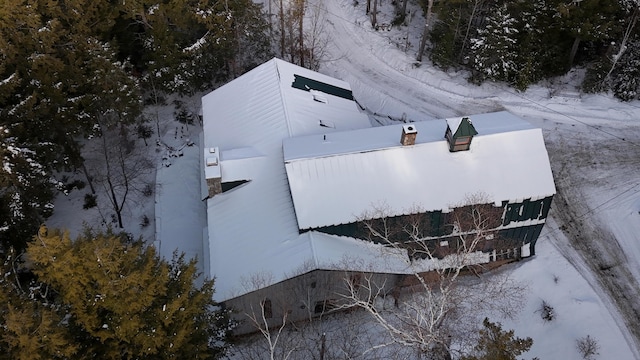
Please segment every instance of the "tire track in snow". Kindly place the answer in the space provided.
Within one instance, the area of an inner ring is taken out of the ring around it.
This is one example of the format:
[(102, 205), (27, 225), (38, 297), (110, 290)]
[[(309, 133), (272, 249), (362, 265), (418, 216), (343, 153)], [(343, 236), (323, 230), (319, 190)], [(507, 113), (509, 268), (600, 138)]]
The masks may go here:
[[(377, 32), (367, 29), (368, 23), (359, 24), (348, 22), (345, 18), (334, 16), (349, 10), (347, 4), (338, 0), (331, 0), (324, 2), (327, 8), (326, 35), (332, 42), (329, 51), (333, 59), (324, 65), (326, 70), (350, 83), (356, 96), (366, 95), (362, 98), (380, 98), (380, 95), (366, 96), (375, 94), (384, 94), (378, 104), (362, 104), (372, 112), (384, 112), (384, 109), (392, 108), (398, 114), (390, 114), (399, 117), (402, 112), (407, 112), (412, 120), (423, 120), (427, 117), (440, 118), (469, 114), (472, 108), (476, 112), (496, 111), (499, 107), (492, 98), (474, 99), (464, 94), (460, 94), (443, 87), (437, 87), (413, 76), (412, 73), (420, 73), (420, 69), (413, 69), (413, 62), (402, 53), (388, 55), (397, 60), (405, 58), (400, 70), (389, 64), (380, 56), (387, 52), (399, 53), (399, 50), (391, 46), (387, 38), (379, 36)], [(373, 39), (374, 43), (368, 42), (364, 37)], [(434, 77), (433, 81), (439, 83), (443, 81)]]
[[(591, 137), (582, 137), (581, 141), (570, 141), (571, 147), (561, 138), (551, 137), (552, 141), (547, 145), (552, 158), (552, 166), (556, 178), (557, 194), (554, 199), (552, 216), (559, 221), (559, 229), (564, 233), (567, 242), (554, 237), (554, 246), (578, 269), (582, 272), (593, 288), (602, 293), (603, 297), (616, 307), (620, 316), (614, 316), (622, 329), (626, 328), (626, 340), (636, 355), (640, 354), (640, 329), (637, 325), (640, 321), (640, 303), (636, 300), (640, 291), (640, 283), (632, 268), (636, 262), (629, 259), (624, 246), (632, 246), (617, 239), (605, 221), (604, 217), (597, 211), (601, 204), (590, 202), (586, 192), (595, 185), (600, 188), (607, 188), (613, 185), (618, 191), (608, 191), (608, 199), (605, 204), (614, 200), (621, 201), (624, 194), (633, 195), (631, 191), (638, 186), (638, 180), (629, 182), (627, 177), (633, 177), (635, 172), (621, 172), (619, 166), (610, 165), (628, 160), (637, 164), (640, 160), (640, 148), (612, 138), (602, 140)], [(637, 127), (631, 131), (626, 131), (626, 136), (636, 141), (640, 141), (640, 134)], [(626, 183), (626, 189), (623, 193), (619, 183)], [(605, 184), (598, 177), (608, 177)], [(616, 129), (609, 129), (615, 134)], [(626, 249), (632, 253), (634, 249)]]

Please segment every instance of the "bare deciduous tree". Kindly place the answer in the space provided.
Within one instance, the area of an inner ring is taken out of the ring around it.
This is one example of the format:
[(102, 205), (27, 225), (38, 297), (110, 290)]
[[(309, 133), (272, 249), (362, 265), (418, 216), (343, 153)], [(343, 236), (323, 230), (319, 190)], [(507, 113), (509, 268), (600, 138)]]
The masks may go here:
[(321, 62), (325, 59), (329, 40), (327, 36), (325, 27), (327, 23), (326, 14), (326, 6), (324, 2), (321, 2), (314, 7), (309, 20), (306, 33), (304, 35), (306, 43), (305, 55), (307, 58), (306, 63), (308, 68), (314, 70), (318, 70)]
[(599, 349), (600, 347), (596, 339), (588, 335), (576, 340), (576, 347), (581, 356), (586, 360), (592, 360), (596, 358), (599, 353)]
[(632, 34), (640, 16), (640, 1), (637, 0), (633, 1), (629, 1), (627, 7), (627, 26), (623, 34), (622, 38), (618, 47), (617, 53), (611, 56), (610, 61), (611, 65), (608, 72), (604, 77), (601, 85), (604, 86), (604, 83), (609, 80), (611, 75), (615, 68), (618, 62), (623, 55), (627, 49), (627, 44)]
[[(500, 241), (495, 230), (500, 222), (499, 208), (495, 208), (480, 196), (472, 196), (464, 204), (454, 207), (450, 215), (451, 235), (444, 240), (430, 236), (429, 217), (417, 209), (411, 211), (414, 215), (399, 217), (389, 217), (385, 208), (381, 207), (363, 215), (361, 223), (369, 239), (401, 251), (397, 251), (411, 270), (395, 294), (385, 294), (384, 289), (388, 287), (366, 274), (358, 284), (346, 279), (348, 305), (363, 309), (391, 335), (389, 343), (380, 345), (401, 344), (417, 350), (420, 355), (433, 359), (449, 359), (453, 342), (459, 350), (473, 345), (468, 342), (480, 326), (479, 313), (496, 312), (510, 316), (523, 294), (524, 287), (511, 280), (506, 274), (486, 276), (477, 271), (485, 255), (480, 251), (486, 246), (496, 246)], [(393, 295), (395, 308), (389, 309), (380, 304), (388, 304), (389, 295)], [(461, 277), (465, 273), (475, 274), (475, 277)]]
[(153, 170), (153, 165), (141, 149), (137, 147), (135, 141), (130, 138), (127, 128), (123, 125), (112, 128), (101, 128), (101, 137), (95, 153), (99, 160), (94, 162), (97, 169), (93, 169), (98, 181), (101, 185), (114, 213), (119, 227), (123, 229), (123, 211), (127, 202), (138, 194), (142, 194), (145, 184), (144, 177)]
[[(342, 279), (344, 275), (342, 271), (320, 271), (309, 273), (301, 270), (299, 275), (284, 283), (273, 284), (271, 288), (256, 291), (257, 295), (249, 298), (244, 304), (245, 332), (247, 324), (257, 334), (240, 338), (234, 350), (235, 356), (244, 359), (317, 359), (321, 360), (340, 359), (355, 359), (370, 360), (391, 358), (389, 350), (378, 345), (388, 335), (362, 311), (335, 312), (341, 308), (337, 305), (339, 288), (343, 290)], [(271, 279), (270, 275), (255, 275), (250, 278), (257, 281), (256, 285), (265, 283), (264, 279)], [(393, 358), (413, 358), (409, 355), (402, 357), (393, 356)]]
[(425, 26), (420, 40), (419, 49), (416, 58), (417, 61), (421, 63), (422, 59), (430, 31), (432, 10), (434, 0), (427, 0), (427, 9), (425, 17)]
[(328, 41), (324, 33), (324, 29), (326, 9), (323, 1), (293, 0), (289, 1), (283, 0), (278, 0), (277, 4), (278, 10), (276, 16), (279, 24), (278, 35), (278, 40), (280, 57), (301, 66), (316, 70), (325, 52)]

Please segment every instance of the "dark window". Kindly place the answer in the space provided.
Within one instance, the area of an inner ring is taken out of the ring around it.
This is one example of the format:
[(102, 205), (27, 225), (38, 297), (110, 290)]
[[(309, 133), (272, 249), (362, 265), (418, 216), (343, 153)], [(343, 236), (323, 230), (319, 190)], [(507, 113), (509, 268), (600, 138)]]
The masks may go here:
[(328, 300), (320, 301), (316, 302), (314, 308), (314, 313), (317, 314), (328, 312), (337, 308), (337, 305), (335, 300), (331, 299), (326, 299)]
[(226, 182), (221, 184), (222, 188), (222, 192), (226, 192), (235, 188), (239, 186), (248, 182), (250, 181), (248, 180), (240, 180), (236, 181)]
[(272, 308), (272, 303), (270, 299), (265, 299), (262, 303), (264, 317), (268, 319), (273, 317)]

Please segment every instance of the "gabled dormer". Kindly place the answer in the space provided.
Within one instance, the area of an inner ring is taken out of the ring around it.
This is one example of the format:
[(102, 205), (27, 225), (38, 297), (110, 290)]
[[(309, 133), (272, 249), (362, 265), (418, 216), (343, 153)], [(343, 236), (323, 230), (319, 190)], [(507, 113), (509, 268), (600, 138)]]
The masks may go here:
[(473, 136), (478, 134), (472, 123), (468, 117), (464, 117), (460, 119), (447, 119), (447, 129), (445, 134), (449, 147), (450, 152), (463, 151), (469, 150)]

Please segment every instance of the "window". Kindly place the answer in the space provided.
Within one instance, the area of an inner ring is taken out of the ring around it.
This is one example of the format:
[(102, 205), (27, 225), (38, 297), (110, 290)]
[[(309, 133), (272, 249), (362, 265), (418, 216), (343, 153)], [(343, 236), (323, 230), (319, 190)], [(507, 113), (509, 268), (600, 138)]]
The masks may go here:
[(239, 180), (237, 181), (225, 182), (221, 184), (222, 188), (222, 192), (226, 192), (231, 190), (235, 188), (248, 182), (250, 181), (248, 180)]
[(263, 314), (266, 319), (272, 318), (273, 317), (272, 308), (272, 304), (271, 300), (267, 298), (268, 299), (263, 300), (262, 305), (261, 303), (263, 310)]
[(314, 313), (317, 314), (328, 312), (337, 308), (336, 300), (332, 299), (326, 299), (328, 300), (320, 301), (316, 302), (314, 308)]

